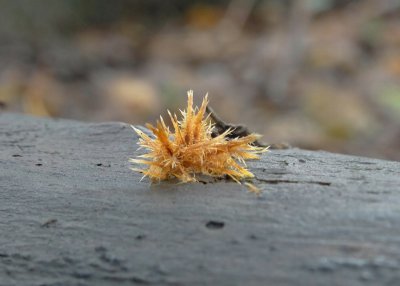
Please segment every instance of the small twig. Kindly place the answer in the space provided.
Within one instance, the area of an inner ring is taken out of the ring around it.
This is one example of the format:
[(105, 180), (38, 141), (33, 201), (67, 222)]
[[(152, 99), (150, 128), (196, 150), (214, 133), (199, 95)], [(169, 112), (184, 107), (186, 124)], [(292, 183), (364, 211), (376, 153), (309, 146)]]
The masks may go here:
[[(229, 139), (239, 138), (247, 136), (253, 133), (249, 131), (247, 127), (243, 125), (237, 125), (229, 123), (224, 122), (216, 113), (211, 107), (207, 106), (206, 111), (210, 116), (215, 125), (212, 136), (215, 137), (223, 133), (229, 129), (233, 131), (226, 136)], [(257, 140), (251, 144), (255, 146), (260, 147), (270, 147), (270, 149), (286, 149), (290, 148), (290, 145), (286, 143), (267, 144)]]

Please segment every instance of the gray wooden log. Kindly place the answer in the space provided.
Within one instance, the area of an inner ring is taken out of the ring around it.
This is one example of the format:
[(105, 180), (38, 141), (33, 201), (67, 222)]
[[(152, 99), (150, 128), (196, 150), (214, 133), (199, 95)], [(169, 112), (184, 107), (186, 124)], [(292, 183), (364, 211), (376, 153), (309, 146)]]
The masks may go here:
[(259, 161), (249, 162), (249, 168), (257, 175), (254, 181), (264, 192), (261, 197), (248, 193), (244, 187), (229, 181), (177, 184), (169, 182), (153, 185), (128, 169), (128, 158), (137, 155), (137, 137), (126, 123), (84, 123), (72, 121), (42, 119), (13, 114), (0, 114), (0, 285), (109, 285), (115, 283), (119, 285), (380, 285), (400, 285), (400, 163), (335, 154), (294, 149), (269, 152)]

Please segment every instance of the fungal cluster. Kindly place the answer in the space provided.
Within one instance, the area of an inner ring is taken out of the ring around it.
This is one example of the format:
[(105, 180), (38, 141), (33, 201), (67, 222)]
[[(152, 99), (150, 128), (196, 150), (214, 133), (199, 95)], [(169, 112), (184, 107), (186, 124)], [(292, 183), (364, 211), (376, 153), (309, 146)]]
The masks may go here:
[(244, 137), (230, 138), (233, 130), (229, 129), (221, 134), (213, 135), (214, 125), (206, 114), (206, 110), (208, 103), (208, 95), (204, 97), (200, 108), (193, 108), (193, 91), (188, 91), (187, 111), (181, 111), (181, 117), (180, 121), (176, 115), (168, 112), (173, 128), (173, 132), (169, 129), (161, 116), (156, 125), (146, 124), (147, 128), (155, 135), (151, 136), (132, 126), (140, 138), (138, 142), (140, 148), (144, 148), (148, 152), (135, 159), (130, 159), (131, 163), (145, 165), (144, 169), (130, 168), (140, 173), (154, 181), (158, 181), (176, 178), (183, 182), (192, 182), (197, 181), (196, 175), (201, 174), (217, 177), (228, 176), (239, 183), (242, 179), (255, 177), (246, 167), (245, 160), (252, 159), (258, 159), (261, 153), (268, 151), (268, 148), (252, 145), (261, 136), (257, 134), (250, 134)]

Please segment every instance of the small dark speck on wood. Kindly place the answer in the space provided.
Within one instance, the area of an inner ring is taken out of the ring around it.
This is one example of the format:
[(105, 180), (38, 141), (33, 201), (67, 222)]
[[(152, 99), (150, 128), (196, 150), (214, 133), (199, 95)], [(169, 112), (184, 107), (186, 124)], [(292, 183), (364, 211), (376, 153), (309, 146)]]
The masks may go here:
[(222, 229), (225, 225), (225, 223), (221, 221), (217, 221), (211, 220), (206, 223), (206, 227), (209, 229)]
[(57, 223), (57, 219), (49, 219), (49, 220), (42, 224), (41, 227), (44, 228), (49, 228), (51, 226), (56, 224)]

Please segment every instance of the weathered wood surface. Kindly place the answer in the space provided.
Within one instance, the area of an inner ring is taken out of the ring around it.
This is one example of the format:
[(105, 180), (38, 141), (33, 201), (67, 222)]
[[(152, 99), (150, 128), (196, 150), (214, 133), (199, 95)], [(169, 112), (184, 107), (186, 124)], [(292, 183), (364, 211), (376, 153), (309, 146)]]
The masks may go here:
[(0, 114), (0, 285), (110, 285), (114, 282), (120, 285), (370, 285), (400, 285), (400, 163), (297, 149), (274, 151), (249, 164), (257, 179), (253, 181), (265, 191), (259, 199), (237, 183), (223, 181), (193, 184), (164, 183), (151, 186), (147, 181), (139, 182), (141, 176), (130, 171), (127, 159), (136, 154), (136, 136), (128, 125), (120, 123), (89, 124), (71, 121), (39, 119), (15, 114)]

